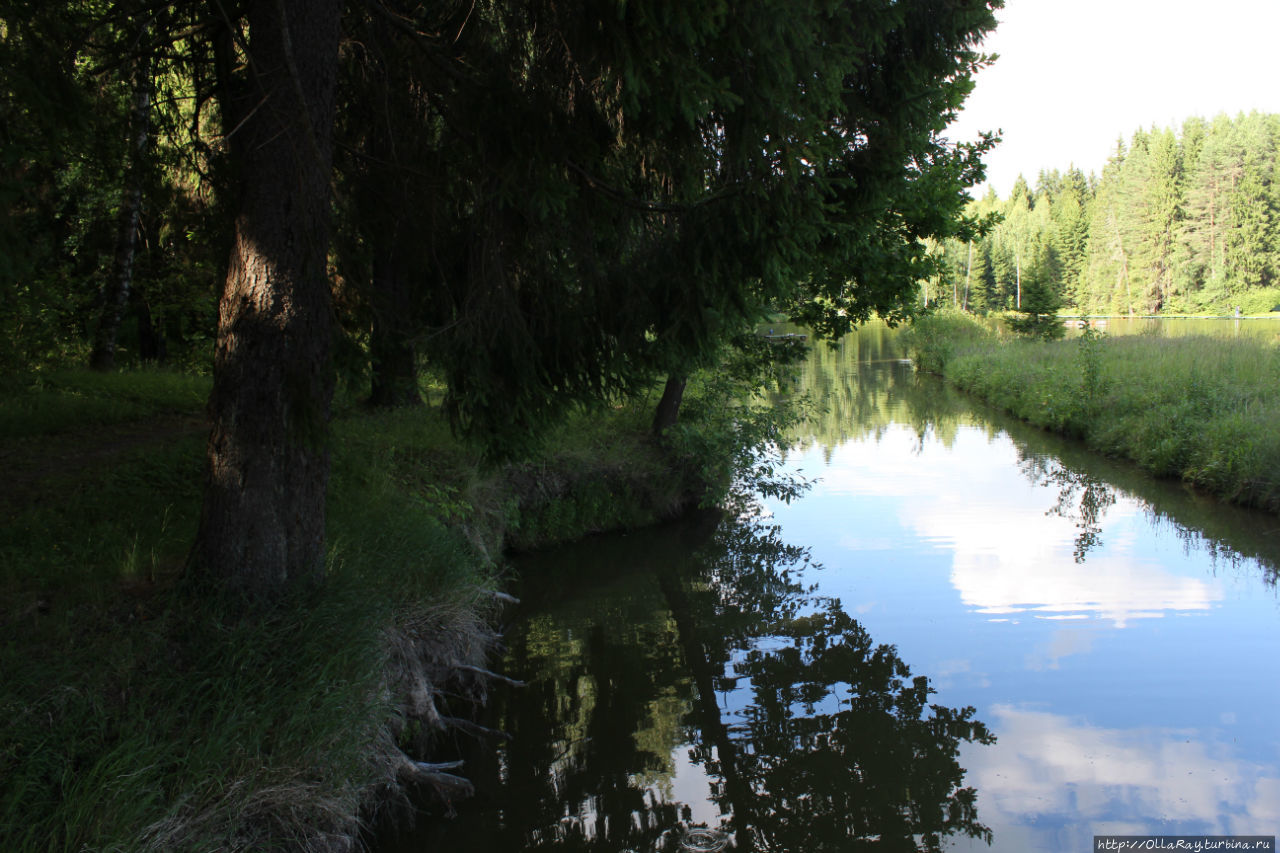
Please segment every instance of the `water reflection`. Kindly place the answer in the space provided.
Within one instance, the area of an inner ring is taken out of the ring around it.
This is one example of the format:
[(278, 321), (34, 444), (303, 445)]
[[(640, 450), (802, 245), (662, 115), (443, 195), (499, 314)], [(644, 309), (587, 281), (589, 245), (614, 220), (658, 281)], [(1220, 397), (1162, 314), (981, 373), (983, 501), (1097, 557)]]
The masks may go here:
[(1065, 467), (1049, 456), (1031, 456), (1020, 460), (1019, 467), (1024, 475), (1035, 485), (1057, 490), (1057, 500), (1047, 513), (1074, 522), (1077, 532), (1073, 556), (1077, 563), (1083, 563), (1089, 551), (1102, 543), (1102, 516), (1117, 501), (1114, 489), (1104, 481), (1085, 472)]
[[(1045, 512), (1073, 523), (1073, 557), (1080, 562), (1101, 543), (1103, 520), (1121, 495), (1155, 524), (1167, 526), (1189, 549), (1205, 551), (1212, 560), (1238, 566), (1243, 561), (1262, 565), (1272, 583), (1280, 572), (1279, 522), (1271, 515), (1227, 506), (1174, 482), (1154, 480), (1128, 464), (1100, 457), (1075, 442), (1049, 435), (973, 401), (933, 377), (917, 375), (906, 360), (907, 352), (895, 331), (876, 323), (837, 345), (817, 344), (811, 349), (794, 392), (822, 402), (816, 415), (790, 432), (791, 460), (816, 450), (827, 481), (850, 476), (850, 468), (831, 464), (842, 446), (860, 442), (898, 449), (906, 438), (909, 455), (918, 459), (927, 441), (952, 451), (964, 433), (967, 447), (974, 447), (976, 435), (991, 445), (1012, 444), (1024, 476), (1052, 496), (1051, 502), (1042, 501)], [(860, 467), (850, 488), (892, 495), (915, 490), (914, 478), (931, 477), (938, 495), (954, 494), (942, 476), (929, 466), (912, 465), (897, 452), (867, 470)], [(978, 453), (959, 475), (969, 477), (976, 468), (992, 466), (991, 453)], [(1183, 325), (1165, 323), (1167, 334), (1183, 334)], [(810, 463), (807, 474), (819, 474)]]
[(701, 519), (645, 538), (642, 550), (630, 536), (591, 542), (590, 560), (611, 566), (610, 574), (574, 570), (585, 552), (571, 547), (522, 565), (527, 620), (512, 633), (504, 668), (529, 686), (498, 697), (495, 722), (513, 736), (482, 771), (483, 751), (470, 760), (482, 794), (434, 842), (473, 850), (708, 850), (811, 851), (864, 849), (939, 850), (948, 837), (987, 839), (990, 831), (978, 820), (975, 789), (965, 785), (960, 748), (994, 741), (973, 710), (934, 703), (928, 678), (913, 675), (894, 647), (878, 643), (834, 598), (815, 596), (807, 585), (808, 552), (783, 541), (777, 527), (749, 516)]
[(983, 821), (993, 829), (996, 851), (1085, 849), (1094, 834), (1270, 834), (1280, 821), (1280, 753), (1271, 712), (1280, 696), (1274, 673), (1280, 650), (1276, 588), (1280, 525), (1274, 516), (1224, 506), (1173, 482), (1160, 482), (985, 409), (893, 360), (856, 361), (853, 351), (812, 354), (800, 390), (844, 383), (827, 415), (796, 434), (789, 462), (819, 482), (796, 506), (769, 505), (789, 537), (805, 543), (825, 566), (820, 592), (840, 596), (867, 631), (895, 638), (903, 656), (932, 674), (944, 702), (974, 705), (1000, 741), (991, 747), (964, 746), (959, 759), (981, 796)]
[[(712, 797), (740, 845), (757, 850), (849, 850), (874, 841), (880, 849), (939, 850), (943, 839), (955, 835), (988, 839), (989, 831), (977, 819), (975, 790), (962, 786), (964, 771), (957, 761), (960, 742), (990, 743), (993, 739), (972, 708), (954, 709), (928, 702), (933, 691), (924, 676), (913, 677), (892, 646), (875, 644), (866, 630), (833, 598), (797, 595), (795, 582), (784, 581), (792, 593), (773, 604), (754, 590), (779, 586), (757, 561), (741, 562), (739, 546), (722, 552), (716, 543), (704, 553), (705, 582), (695, 573), (683, 579), (666, 570), (659, 577), (680, 629), (689, 667), (694, 673), (702, 719), (691, 755), (717, 781)], [(787, 554), (790, 564), (799, 553), (776, 549), (777, 527), (739, 521), (726, 526), (738, 544), (745, 538), (771, 543), (766, 552)], [(712, 700), (713, 690), (728, 691), (729, 717)]]
[(499, 754), (483, 749), (467, 763), (483, 794), (456, 821), (399, 849), (673, 851), (700, 846), (729, 850), (976, 849), (1007, 851), (1085, 849), (1093, 834), (1267, 834), (1280, 825), (1280, 745), (1275, 736), (1274, 709), (1280, 702), (1280, 607), (1276, 593), (1280, 524), (1274, 516), (1232, 509), (984, 410), (902, 363), (891, 333), (883, 329), (811, 354), (801, 390), (832, 392), (826, 413), (794, 437), (787, 464), (818, 482), (799, 502), (767, 502), (772, 518), (710, 518), (562, 550), (522, 567), (524, 607), (504, 667), (531, 687), (499, 698), (494, 722), (515, 736)]
[(1060, 849), (1088, 849), (1093, 834), (1189, 833), (1211, 835), (1249, 834), (1280, 825), (1280, 780), (1271, 755), (1243, 758), (1225, 736), (1205, 738), (1199, 732), (1156, 727), (1106, 728), (1050, 712), (998, 705), (991, 714), (1001, 742), (989, 752), (980, 750), (965, 756), (971, 763), (971, 776), (983, 791), (984, 808), (1000, 826), (1015, 826), (1034, 814), (1041, 823), (1055, 827)]
[(927, 434), (949, 447), (960, 428), (984, 423), (966, 408), (957, 393), (934, 382), (921, 382), (911, 366), (896, 331), (876, 323), (836, 344), (818, 343), (811, 348), (795, 391), (820, 404), (815, 414), (789, 434), (795, 450), (803, 451), (818, 446), (828, 462), (833, 451), (846, 441), (881, 437), (892, 425), (910, 425), (921, 442)]

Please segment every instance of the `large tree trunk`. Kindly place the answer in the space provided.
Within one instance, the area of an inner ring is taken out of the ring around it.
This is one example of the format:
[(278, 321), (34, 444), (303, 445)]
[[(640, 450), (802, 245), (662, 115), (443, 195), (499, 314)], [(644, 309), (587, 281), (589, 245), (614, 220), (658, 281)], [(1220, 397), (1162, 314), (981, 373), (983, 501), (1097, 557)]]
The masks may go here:
[(652, 429), (655, 436), (661, 437), (666, 431), (677, 423), (680, 409), (687, 380), (684, 376), (676, 374), (670, 374), (666, 382), (663, 394), (656, 408)]
[(149, 123), (152, 95), (151, 63), (148, 57), (137, 59), (133, 105), (130, 112), (132, 143), (126, 168), (124, 196), (119, 214), (112, 273), (104, 290), (103, 304), (89, 365), (96, 370), (110, 370), (114, 367), (118, 333), (123, 315), (129, 300), (141, 206), (146, 150), (149, 137)]
[(341, 0), (252, 0), (248, 9), (250, 88), (257, 103), (238, 128), (241, 195), (231, 256), (221, 301), (210, 410), (213, 425), (208, 451), (208, 478), (193, 561), (194, 572), (225, 585), (267, 598), (295, 580), (318, 578), (323, 568), (326, 488), (329, 474), (328, 423), (332, 391), (330, 293), (326, 269), (328, 208), (334, 100)]
[(396, 407), (422, 404), (417, 381), (416, 353), (413, 339), (416, 329), (414, 276), (421, 276), (420, 252), (414, 255), (412, 227), (402, 222), (405, 212), (422, 203), (422, 188), (411, 183), (414, 170), (404, 162), (414, 160), (412, 140), (422, 107), (411, 94), (417, 87), (398, 62), (405, 37), (387, 18), (375, 17), (371, 27), (377, 44), (373, 81), (386, 90), (370, 124), (368, 144), (372, 169), (365, 179), (372, 185), (363, 194), (362, 225), (373, 249), (371, 301), (373, 315), (370, 344), (372, 383), (370, 405), (377, 407)]

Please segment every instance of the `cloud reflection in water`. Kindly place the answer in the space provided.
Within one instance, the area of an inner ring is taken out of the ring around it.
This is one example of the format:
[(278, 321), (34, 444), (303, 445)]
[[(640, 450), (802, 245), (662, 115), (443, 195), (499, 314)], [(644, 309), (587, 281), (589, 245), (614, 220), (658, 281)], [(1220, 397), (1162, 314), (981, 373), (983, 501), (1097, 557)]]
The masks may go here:
[(989, 714), (1000, 737), (993, 747), (964, 751), (970, 780), (982, 792), (983, 812), (997, 829), (1001, 849), (1032, 826), (1041, 842), (1052, 836), (1067, 849), (1087, 849), (1092, 834), (1209, 834), (1218, 835), (1273, 834), (1280, 825), (1280, 775), (1276, 771), (1276, 754), (1240, 757), (1223, 733), (1158, 728), (1114, 729), (1092, 726), (1088, 722), (1048, 712), (998, 704)]

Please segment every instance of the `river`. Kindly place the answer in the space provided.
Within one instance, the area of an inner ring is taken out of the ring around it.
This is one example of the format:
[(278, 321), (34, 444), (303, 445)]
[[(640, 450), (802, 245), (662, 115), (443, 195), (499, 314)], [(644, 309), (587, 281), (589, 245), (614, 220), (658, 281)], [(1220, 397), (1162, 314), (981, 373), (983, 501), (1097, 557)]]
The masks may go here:
[(461, 744), (479, 792), (454, 815), (387, 843), (383, 850), (552, 851), (778, 851), (955, 849), (1085, 851), (1094, 834), (1275, 835), (1280, 829), (1280, 678), (1279, 518), (1227, 507), (1018, 424), (912, 371), (893, 331), (873, 325), (836, 347), (813, 348), (800, 387), (827, 400), (825, 410), (792, 437), (783, 468), (812, 482), (795, 501), (750, 501), (661, 528), (602, 538), (518, 560), (514, 585), (523, 602), (510, 616), (502, 671), (529, 686), (495, 692), (486, 724), (507, 732), (509, 741)]

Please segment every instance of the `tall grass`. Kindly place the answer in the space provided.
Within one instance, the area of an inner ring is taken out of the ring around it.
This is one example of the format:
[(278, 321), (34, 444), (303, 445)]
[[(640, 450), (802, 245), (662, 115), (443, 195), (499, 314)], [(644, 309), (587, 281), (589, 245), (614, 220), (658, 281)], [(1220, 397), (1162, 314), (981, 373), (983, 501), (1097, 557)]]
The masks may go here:
[[(1280, 512), (1280, 350), (1274, 343), (1247, 338), (1231, 339), (1202, 336), (1167, 338), (1156, 335), (1108, 337), (1090, 333), (1075, 340), (1044, 343), (1008, 339), (982, 331), (976, 321), (948, 318), (949, 326), (927, 326), (914, 338), (925, 355), (920, 363), (942, 373), (949, 382), (1038, 426), (1078, 438), (1103, 453), (1131, 460), (1153, 475), (1180, 478), (1227, 500)], [(968, 325), (968, 330), (954, 335), (951, 329)]]
[(544, 456), (504, 468), (486, 468), (430, 409), (373, 414), (349, 407), (335, 422), (328, 521), (329, 563), (324, 584), (296, 591), (276, 607), (244, 612), (239, 602), (195, 597), (177, 581), (198, 520), (204, 436), (188, 431), (93, 457), (95, 433), (82, 425), (198, 411), (200, 381), (148, 373), (12, 382), (2, 390), (23, 407), (8, 420), (6, 439), (23, 454), (53, 454), (27, 465), (21, 500), (0, 500), (11, 517), (0, 533), (0, 851), (63, 851), (276, 850), (320, 849), (325, 833), (349, 834), (363, 795), (388, 780), (387, 751), (395, 749), (397, 635), (463, 632), (476, 623), (503, 541), (532, 545), (614, 525), (652, 521), (682, 495), (686, 482), (647, 438), (647, 406), (580, 414), (550, 441)]
[(404, 619), (446, 621), (450, 611), (471, 608), (490, 570), (459, 531), (446, 525), (438, 506), (417, 498), (392, 446), (397, 434), (377, 418), (340, 425), (331, 506), (329, 571), (323, 586), (297, 591), (275, 607), (244, 612), (239, 602), (193, 597), (173, 582), (191, 540), (199, 502), (202, 441), (193, 436), (120, 457), (20, 509), (0, 541), (4, 570), (0, 616), (0, 717), (0, 848), (9, 851), (303, 849), (325, 833), (347, 832), (364, 793), (386, 775), (377, 744), (392, 711), (388, 636)]
[(984, 320), (973, 315), (948, 309), (944, 309), (921, 317), (905, 330), (905, 335), (917, 369), (928, 373), (945, 374), (947, 364), (959, 353), (990, 349), (995, 346), (1001, 338), (1000, 327), (993, 321)]

